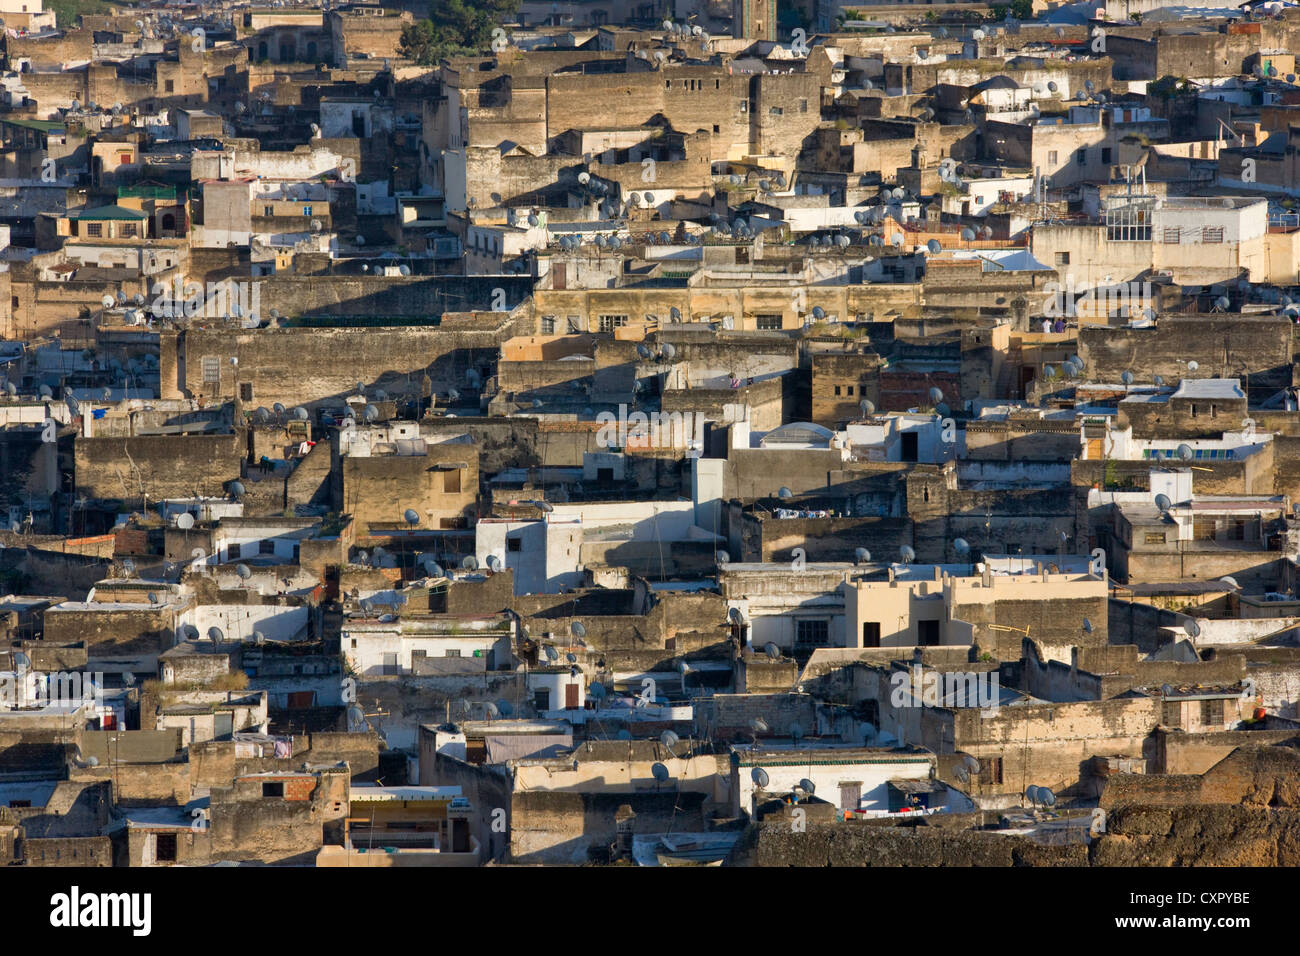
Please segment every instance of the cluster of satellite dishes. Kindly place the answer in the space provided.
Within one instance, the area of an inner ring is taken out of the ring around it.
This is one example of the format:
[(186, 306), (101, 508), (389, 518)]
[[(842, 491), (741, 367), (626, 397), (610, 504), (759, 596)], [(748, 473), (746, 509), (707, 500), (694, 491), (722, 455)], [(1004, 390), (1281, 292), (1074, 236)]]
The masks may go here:
[[(639, 357), (644, 361), (651, 361), (671, 363), (676, 355), (676, 348), (670, 343), (661, 343), (657, 352), (644, 342), (637, 345), (636, 350)], [(680, 321), (681, 317), (679, 310), (673, 308), (670, 312), (675, 313), (673, 321)]]
[(953, 771), (958, 780), (964, 784), (968, 783), (981, 772), (981, 765), (978, 759), (969, 755), (965, 755), (961, 761), (957, 764)]
[(1025, 790), (1025, 798), (1035, 807), (1041, 806), (1046, 807), (1054, 806), (1056, 802), (1056, 796), (1052, 790), (1046, 787), (1031, 785)]
[[(1076, 354), (1063, 361), (1060, 366), (1060, 373), (1071, 379), (1078, 378), (1084, 371), (1084, 361)], [(1045, 365), (1043, 369), (1043, 378), (1050, 381), (1058, 377), (1058, 370), (1050, 365)], [(1131, 372), (1126, 371), (1120, 376), (1125, 385), (1131, 384), (1133, 377)], [(1124, 376), (1128, 376), (1128, 380), (1124, 380)]]

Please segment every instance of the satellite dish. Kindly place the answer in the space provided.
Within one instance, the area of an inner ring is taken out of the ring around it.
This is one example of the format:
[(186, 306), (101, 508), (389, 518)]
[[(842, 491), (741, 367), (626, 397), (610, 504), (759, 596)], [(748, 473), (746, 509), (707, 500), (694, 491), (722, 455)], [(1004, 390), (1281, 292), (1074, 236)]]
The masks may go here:
[(763, 718), (759, 717), (753, 717), (749, 722), (749, 726), (755, 735), (769, 732), (769, 726)]
[(769, 786), (770, 780), (769, 776), (763, 768), (759, 767), (754, 767), (751, 771), (751, 779), (755, 786), (760, 789), (765, 789)]
[(242, 579), (246, 580), (250, 578), (252, 574), (251, 569), (245, 564), (241, 563), (236, 566), (236, 574)]
[(1236, 580), (1236, 579), (1230, 576), (1224, 576), (1219, 579), (1221, 583), (1235, 590), (1240, 590), (1240, 586)]
[(932, 239), (927, 242), (927, 250), (932, 254), (939, 254), (942, 250), (941, 243), (937, 240)]
[(793, 496), (791, 489), (783, 485), (778, 491), (778, 497), (781, 499), (791, 499)]
[(970, 545), (965, 539), (960, 537), (954, 540), (953, 545), (954, 550), (957, 554), (962, 555), (970, 554)]
[(1093, 633), (1093, 626), (1091, 622), (1088, 618), (1084, 618), (1082, 622), (1082, 629), (1084, 633)]
[(871, 558), (871, 553), (866, 547), (860, 547), (855, 550), (855, 562), (859, 564), (870, 562)]
[(195, 521), (193, 514), (187, 511), (179, 514), (176, 521), (177, 527), (183, 530), (188, 530), (193, 528)]
[(718, 550), (716, 557), (717, 563), (720, 565), (725, 565), (730, 563), (730, 555), (724, 550)]
[(808, 797), (814, 795), (816, 788), (814, 782), (807, 778), (802, 778), (796, 788)]
[(914, 562), (916, 558), (916, 554), (913, 548), (907, 545), (902, 545), (899, 550), (902, 563), (907, 564)]
[(1189, 461), (1193, 459), (1195, 454), (1194, 450), (1188, 445), (1184, 443), (1179, 445), (1177, 448), (1178, 457), (1182, 460)]
[(419, 514), (415, 509), (406, 509), (404, 513), (404, 519), (410, 526), (418, 525), (420, 519)]
[(224, 633), (219, 627), (213, 626), (208, 629), (207, 635), (213, 643), (221, 643), (224, 639)]
[(502, 562), (498, 555), (494, 554), (490, 554), (486, 560), (487, 567), (494, 573), (498, 573), (502, 568)]
[(1185, 632), (1189, 637), (1195, 638), (1201, 635), (1201, 629), (1197, 621), (1192, 618), (1186, 617), (1182, 625)]
[(779, 660), (782, 655), (779, 647), (773, 642), (768, 642), (764, 648), (765, 653), (767, 657), (773, 660)]
[(675, 756), (674, 748), (677, 746), (680, 740), (677, 734), (671, 730), (665, 730), (660, 736), (660, 742), (663, 747)]
[(477, 559), (474, 555), (468, 555), (462, 559), (461, 564), (462, 569), (472, 571), (477, 570), (479, 566)]
[(727, 616), (730, 623), (737, 626), (744, 623), (744, 616), (742, 611), (736, 607), (732, 607), (728, 609)]
[(1187, 367), (1189, 372), (1196, 372), (1199, 368), (1199, 363), (1193, 360), (1187, 362)]
[(1163, 493), (1155, 495), (1155, 506), (1162, 512), (1167, 512), (1172, 507), (1172, 503), (1169, 497)]
[(556, 649), (553, 645), (546, 645), (544, 650), (547, 658), (551, 661), (557, 661), (559, 657), (558, 651)]
[(230, 484), (230, 494), (234, 497), (238, 498), (245, 494), (245, 489), (241, 482), (235, 481)]
[(570, 626), (571, 633), (575, 638), (582, 639), (586, 637), (587, 632), (585, 626), (579, 621), (573, 621)]
[(870, 417), (875, 413), (876, 409), (874, 403), (867, 399), (863, 399), (860, 403), (860, 408), (864, 417)]
[(1133, 372), (1125, 370), (1120, 376), (1121, 382), (1127, 386), (1132, 384), (1134, 380)]

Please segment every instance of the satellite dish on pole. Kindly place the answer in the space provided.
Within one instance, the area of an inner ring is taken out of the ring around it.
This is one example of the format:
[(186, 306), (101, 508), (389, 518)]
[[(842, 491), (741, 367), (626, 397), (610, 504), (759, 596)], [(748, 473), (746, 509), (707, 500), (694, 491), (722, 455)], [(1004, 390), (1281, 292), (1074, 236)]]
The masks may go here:
[(763, 768), (759, 767), (754, 767), (751, 771), (751, 779), (755, 786), (760, 789), (765, 789), (769, 786), (770, 780), (769, 776)]

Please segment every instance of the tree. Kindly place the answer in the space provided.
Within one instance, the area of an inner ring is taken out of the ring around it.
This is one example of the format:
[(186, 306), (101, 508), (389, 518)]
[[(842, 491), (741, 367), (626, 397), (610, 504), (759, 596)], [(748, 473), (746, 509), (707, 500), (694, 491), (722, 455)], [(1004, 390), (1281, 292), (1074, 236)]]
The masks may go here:
[(421, 65), (431, 66), (448, 56), (480, 54), (491, 46), (494, 29), (519, 9), (520, 0), (476, 0), (472, 6), (464, 0), (433, 0), (430, 9), (430, 18), (404, 27), (399, 46), (399, 53)]

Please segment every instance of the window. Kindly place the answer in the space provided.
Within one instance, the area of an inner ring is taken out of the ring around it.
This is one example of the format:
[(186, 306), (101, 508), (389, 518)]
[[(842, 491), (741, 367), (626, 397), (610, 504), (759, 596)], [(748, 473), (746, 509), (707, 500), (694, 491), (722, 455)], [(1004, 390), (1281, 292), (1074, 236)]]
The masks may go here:
[(240, 383), (240, 393), (241, 401), (248, 402), (252, 400), (253, 396), (253, 387), (251, 383)]
[(1057, 151), (1048, 151), (1048, 164), (1055, 166), (1058, 162), (1058, 155)]
[(522, 539), (517, 537), (507, 538), (507, 552), (521, 552)]
[(1101, 160), (1103, 163), (1110, 164), (1112, 157), (1112, 148), (1101, 148)]
[(270, 217), (274, 216), (274, 205), (264, 205), (264, 211), (263, 216)]
[(1224, 702), (1222, 698), (1201, 701), (1201, 720), (1203, 724), (1222, 724), (1224, 721)]
[(1086, 164), (1087, 158), (1087, 152), (1086, 148), (1081, 148), (1076, 151), (1076, 163), (1081, 166)]
[(220, 361), (218, 357), (212, 356), (206, 356), (201, 359), (202, 379), (204, 384), (215, 384), (220, 382)]
[(769, 110), (769, 114), (773, 116), (783, 116), (783, 108), (779, 107), (771, 107)]
[(102, 223), (94, 222), (87, 224), (87, 236), (92, 237), (101, 237), (103, 234), (103, 228)]
[(613, 332), (614, 328), (625, 327), (628, 321), (628, 315), (599, 315), (599, 332)]
[(262, 785), (262, 796), (265, 798), (282, 798), (284, 795), (284, 785), (283, 781), (277, 781), (275, 782), (264, 782)]
[(240, 558), (242, 554), (242, 549), (240, 544), (236, 543), (231, 543), (227, 545), (228, 555), (228, 560), (236, 560)]
[(713, 124), (713, 133), (716, 134), (720, 133), (720, 128), (719, 124)]
[(849, 398), (854, 396), (854, 386), (849, 384), (846, 388), (846, 394)]
[(1162, 544), (1166, 543), (1166, 532), (1145, 532), (1145, 544)]
[(445, 657), (450, 658), (457, 658), (461, 657), (461, 653), (460, 649), (447, 649), (445, 652)]
[(756, 316), (756, 328), (759, 330), (780, 330), (782, 327), (782, 316), (778, 314), (764, 314)]
[(863, 622), (862, 627), (862, 647), (867, 648), (876, 648), (880, 646), (881, 635), (879, 622)]
[(174, 93), (174, 80), (165, 80), (165, 93)]
[(841, 386), (837, 385), (834, 388), (834, 393), (837, 397), (841, 396)]
[(1165, 227), (1163, 231), (1163, 242), (1166, 244), (1180, 244), (1181, 240), (1181, 231), (1180, 227), (1175, 226), (1173, 227)]
[(1055, 255), (1055, 265), (1070, 265), (1070, 252), (1057, 252)]
[(541, 322), (541, 334), (550, 335), (555, 333), (555, 315), (547, 315), (542, 317)]
[(999, 785), (1003, 783), (1003, 757), (982, 757), (981, 762), (981, 768), (979, 779), (981, 784)]
[(303, 205), (303, 216), (312, 216), (313, 207), (309, 205)]
[(1149, 202), (1134, 201), (1110, 206), (1106, 210), (1107, 240), (1112, 241), (1148, 241), (1152, 240), (1151, 213), (1152, 207)]
[(120, 227), (120, 238), (135, 238), (138, 234), (138, 226), (134, 223), (122, 223)]
[(534, 696), (534, 709), (539, 712), (550, 711), (550, 689), (540, 689), (535, 691)]
[(828, 643), (829, 631), (829, 620), (823, 619), (819, 620), (796, 620), (796, 645), (824, 646)]
[(261, 555), (274, 555), (275, 553), (274, 541), (268, 539), (264, 539), (258, 542), (258, 553)]
[(799, 109), (800, 113), (808, 113), (808, 99), (801, 99), (800, 102)]
[(444, 493), (461, 493), (461, 475), (459, 469), (451, 469), (443, 473), (443, 489)]
[(1224, 242), (1224, 231), (1223, 227), (1208, 227), (1203, 227), (1202, 236), (1202, 241), (1206, 243), (1220, 243)]

